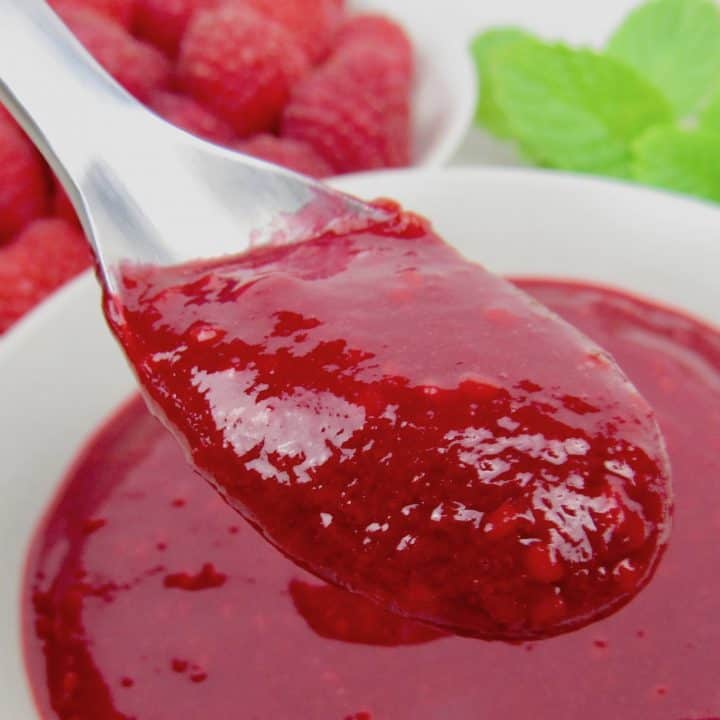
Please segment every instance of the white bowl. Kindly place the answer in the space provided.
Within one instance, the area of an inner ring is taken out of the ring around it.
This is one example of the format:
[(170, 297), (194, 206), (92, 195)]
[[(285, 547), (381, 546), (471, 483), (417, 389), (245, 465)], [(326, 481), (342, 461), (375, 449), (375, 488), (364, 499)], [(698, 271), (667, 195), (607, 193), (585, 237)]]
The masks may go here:
[(468, 44), (468, 29), (472, 24), (468, 13), (471, 8), (467, 3), (453, 0), (452, 12), (439, 11), (436, 3), (413, 0), (352, 0), (350, 9), (360, 12), (379, 12), (398, 20), (405, 28), (413, 41), (417, 56), (417, 76), (412, 108), (413, 116), (412, 160), (414, 166), (437, 166), (446, 164), (462, 143), (473, 121), (477, 97), (477, 79)]
[[(470, 257), (502, 273), (576, 277), (624, 287), (686, 309), (710, 321), (720, 324), (720, 309), (716, 280), (720, 262), (720, 213), (711, 206), (665, 194), (604, 181), (557, 174), (489, 169), (457, 169), (360, 175), (339, 180), (337, 186), (364, 197), (392, 196), (430, 216), (444, 236)], [(101, 317), (98, 289), (88, 273), (30, 314), (0, 344), (0, 457), (2, 461), (0, 523), (4, 536), (0, 548), (0, 575), (5, 579), (0, 589), (0, 717), (16, 720), (33, 720), (37, 716), (26, 681), (21, 649), (20, 594), (25, 552), (33, 530), (68, 465), (90, 432), (134, 387), (133, 380)]]

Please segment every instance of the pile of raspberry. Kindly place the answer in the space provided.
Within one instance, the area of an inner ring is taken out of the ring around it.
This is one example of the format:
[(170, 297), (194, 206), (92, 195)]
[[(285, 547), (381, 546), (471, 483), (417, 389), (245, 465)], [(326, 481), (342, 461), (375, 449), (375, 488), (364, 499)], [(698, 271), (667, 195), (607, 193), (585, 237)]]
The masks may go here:
[[(385, 16), (348, 14), (342, 0), (48, 0), (54, 9), (104, 68), (135, 97), (170, 122), (205, 139), (315, 177), (410, 164), (410, 100), (414, 66), (412, 46), (402, 28)], [(12, 117), (0, 105), (0, 335), (45, 296), (90, 265), (90, 257), (77, 218), (60, 184)]]

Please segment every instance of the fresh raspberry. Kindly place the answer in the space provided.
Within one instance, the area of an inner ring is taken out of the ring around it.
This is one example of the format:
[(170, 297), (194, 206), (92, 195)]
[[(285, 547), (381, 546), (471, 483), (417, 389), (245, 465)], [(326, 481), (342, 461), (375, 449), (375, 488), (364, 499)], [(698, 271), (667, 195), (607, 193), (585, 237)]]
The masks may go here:
[(287, 138), (280, 138), (267, 134), (262, 134), (238, 143), (234, 147), (239, 151), (312, 177), (321, 178), (333, 175), (332, 167), (312, 149), (308, 144)]
[(224, 121), (200, 105), (190, 97), (183, 95), (162, 91), (154, 94), (150, 100), (149, 105), (152, 109), (169, 122), (195, 135), (220, 144), (229, 144), (235, 136), (233, 129)]
[(334, 37), (333, 50), (338, 53), (348, 52), (357, 48), (369, 48), (378, 53), (382, 53), (394, 58), (398, 68), (410, 79), (414, 72), (414, 56), (412, 44), (405, 31), (399, 24), (385, 16), (370, 14), (363, 14), (354, 16), (345, 22)]
[(220, 4), (220, 0), (136, 0), (134, 31), (140, 37), (150, 42), (172, 57), (176, 56), (183, 36), (190, 21), (198, 10), (215, 8)]
[(0, 249), (0, 333), (4, 332), (17, 320), (57, 288), (90, 265), (90, 253), (82, 233), (73, 225), (61, 219), (45, 218), (33, 222), (9, 245)]
[(52, 199), (52, 214), (56, 217), (64, 220), (76, 226), (80, 227), (80, 222), (73, 205), (67, 193), (59, 181), (55, 177), (54, 182), (54, 191)]
[(335, 34), (343, 20), (344, 10), (342, 4), (334, 0), (241, 0), (247, 5), (289, 30), (304, 50), (311, 61), (316, 63), (324, 59), (328, 54)]
[(57, 7), (65, 5), (70, 6), (72, 5), (82, 9), (89, 9), (114, 20), (124, 27), (129, 29), (132, 24), (136, 0), (49, 0), (49, 4), (54, 7)]
[(49, 186), (48, 177), (43, 160), (31, 142), (3, 107), (0, 116), (0, 243), (6, 241), (18, 232), (29, 222), (45, 213), (49, 203)]
[(376, 52), (368, 47), (357, 46), (335, 56), (324, 66), (296, 86), (284, 113), (280, 135), (308, 143), (339, 173), (386, 167), (397, 167), (409, 164), (410, 154), (410, 81), (392, 55)]
[(146, 101), (153, 92), (168, 85), (171, 73), (170, 63), (165, 56), (153, 47), (135, 38), (113, 21), (93, 11), (62, 3), (57, 9), (62, 18), (95, 58), (116, 80), (141, 101)]
[(181, 87), (198, 101), (229, 122), (240, 136), (269, 130), (277, 123), (293, 85), (308, 70), (308, 62), (304, 53), (292, 36), (285, 28), (243, 6), (227, 5), (218, 9), (198, 13), (189, 26), (181, 46), (178, 67), (178, 76)]

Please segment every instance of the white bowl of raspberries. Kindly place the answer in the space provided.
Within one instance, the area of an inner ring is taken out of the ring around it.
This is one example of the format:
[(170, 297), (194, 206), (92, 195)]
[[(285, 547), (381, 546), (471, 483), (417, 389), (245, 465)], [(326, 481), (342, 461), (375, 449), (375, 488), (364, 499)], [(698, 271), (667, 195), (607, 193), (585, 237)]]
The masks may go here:
[[(466, 45), (466, 28), (447, 13), (440, 29), (437, 16), (410, 0), (141, 0), (47, 0), (94, 57), (131, 94), (169, 122), (210, 141), (316, 177), (415, 165), (437, 165), (446, 162), (458, 147), (470, 125), (475, 103), (475, 77)], [(0, 336), (51, 292), (90, 265), (90, 258), (74, 211), (62, 187), (12, 117), (0, 105)]]

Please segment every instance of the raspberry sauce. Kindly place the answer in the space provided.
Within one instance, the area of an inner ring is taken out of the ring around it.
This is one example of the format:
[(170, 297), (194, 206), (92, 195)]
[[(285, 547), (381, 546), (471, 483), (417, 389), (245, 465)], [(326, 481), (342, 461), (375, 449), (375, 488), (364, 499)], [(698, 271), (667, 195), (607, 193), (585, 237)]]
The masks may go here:
[(522, 286), (611, 351), (657, 412), (674, 468), (676, 499), (673, 538), (652, 583), (627, 608), (591, 626), (547, 641), (512, 645), (449, 636), (383, 611), (358, 596), (320, 582), (274, 550), (194, 476), (172, 437), (151, 417), (138, 399), (107, 423), (81, 455), (34, 540), (25, 581), (25, 643), (29, 674), (43, 719), (52, 720), (202, 720), (214, 718), (345, 720), (477, 720), (481, 718), (556, 720), (717, 720), (720, 716), (720, 573), (716, 572), (720, 516), (720, 333), (688, 318), (615, 292), (576, 285), (527, 280)]
[(182, 443), (193, 465), (231, 505), (288, 557), (323, 579), (356, 592), (397, 613), (457, 632), (492, 639), (534, 639), (569, 631), (618, 610), (648, 582), (669, 535), (671, 503), (668, 461), (652, 409), (603, 350), (514, 286), (467, 261), (435, 235), (423, 219), (396, 211), (391, 219), (338, 234), (329, 233), (297, 244), (260, 248), (240, 256), (172, 268), (124, 267), (121, 296), (108, 301), (108, 317), (135, 370), (151, 407)]

